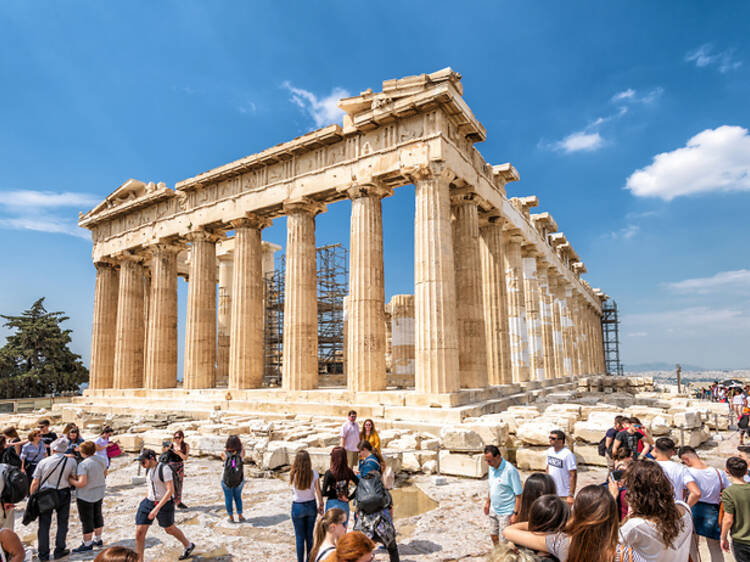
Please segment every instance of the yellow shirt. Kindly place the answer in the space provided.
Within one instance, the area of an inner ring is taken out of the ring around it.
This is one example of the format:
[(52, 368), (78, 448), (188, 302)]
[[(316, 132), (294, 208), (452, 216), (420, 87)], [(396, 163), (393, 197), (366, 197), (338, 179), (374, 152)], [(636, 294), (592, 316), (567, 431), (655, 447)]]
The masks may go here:
[(380, 453), (380, 440), (378, 435), (376, 431), (374, 431), (368, 436), (364, 438), (372, 445), (373, 449), (379, 453)]

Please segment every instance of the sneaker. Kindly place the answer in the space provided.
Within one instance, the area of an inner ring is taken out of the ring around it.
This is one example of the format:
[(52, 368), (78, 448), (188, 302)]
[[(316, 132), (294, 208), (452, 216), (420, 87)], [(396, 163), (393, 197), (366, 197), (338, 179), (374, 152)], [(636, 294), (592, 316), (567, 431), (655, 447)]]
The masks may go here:
[(241, 514), (239, 515), (238, 516), (238, 522), (240, 522), (241, 523), (246, 521), (246, 520)]
[(181, 502), (177, 504), (177, 507), (184, 510), (189, 509), (184, 503)]
[(61, 551), (55, 551), (53, 559), (60, 559), (65, 557), (69, 555), (70, 554), (70, 550), (69, 549), (65, 549)]
[(195, 548), (195, 544), (191, 542), (189, 546), (185, 549), (183, 553), (179, 558), (179, 560), (184, 560), (190, 557), (192, 552)]
[(103, 547), (103, 540), (101, 539), (97, 540), (94, 540), (93, 542), (93, 546), (98, 547)]
[(94, 547), (93, 543), (89, 545), (81, 544), (79, 547), (72, 549), (73, 554), (74, 553), (78, 553), (92, 551)]

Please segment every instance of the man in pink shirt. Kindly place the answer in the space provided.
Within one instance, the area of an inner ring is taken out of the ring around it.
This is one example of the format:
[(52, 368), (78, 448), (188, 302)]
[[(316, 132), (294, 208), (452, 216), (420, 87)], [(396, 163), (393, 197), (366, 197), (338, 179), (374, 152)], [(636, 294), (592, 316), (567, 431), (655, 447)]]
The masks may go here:
[(353, 467), (357, 465), (358, 457), (358, 448), (360, 437), (359, 425), (356, 421), (357, 415), (356, 411), (352, 410), (348, 414), (348, 419), (342, 426), (340, 434), (341, 439), (340, 444), (346, 451), (349, 465)]

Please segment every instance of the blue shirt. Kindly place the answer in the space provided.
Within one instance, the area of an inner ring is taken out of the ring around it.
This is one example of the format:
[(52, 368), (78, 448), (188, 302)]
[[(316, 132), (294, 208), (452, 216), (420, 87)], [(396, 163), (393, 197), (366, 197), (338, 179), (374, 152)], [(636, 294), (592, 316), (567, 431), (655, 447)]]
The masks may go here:
[(364, 460), (360, 460), (358, 465), (359, 475), (360, 477), (364, 477), (370, 472), (374, 470), (376, 471), (380, 471), (380, 463), (375, 455), (371, 454)]
[(515, 508), (516, 496), (521, 495), (523, 490), (518, 470), (504, 459), (496, 469), (489, 465), (488, 470), (489, 491), (492, 511), (496, 514), (503, 516), (512, 514)]

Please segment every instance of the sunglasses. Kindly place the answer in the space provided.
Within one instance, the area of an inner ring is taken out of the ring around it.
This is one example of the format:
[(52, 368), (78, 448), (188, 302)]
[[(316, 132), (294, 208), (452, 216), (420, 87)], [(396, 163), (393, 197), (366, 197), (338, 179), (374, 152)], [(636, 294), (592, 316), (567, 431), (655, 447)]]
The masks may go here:
[(556, 441), (560, 439), (561, 438), (550, 436), (549, 439), (551, 441)]

